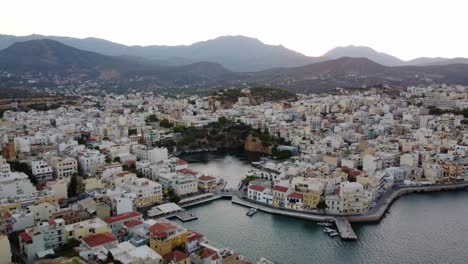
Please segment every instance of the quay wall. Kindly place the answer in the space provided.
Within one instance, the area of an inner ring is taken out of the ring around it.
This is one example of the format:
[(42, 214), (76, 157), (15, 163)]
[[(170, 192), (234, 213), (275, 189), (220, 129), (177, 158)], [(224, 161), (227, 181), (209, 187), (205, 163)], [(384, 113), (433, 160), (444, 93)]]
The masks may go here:
[(448, 185), (424, 186), (418, 186), (404, 187), (400, 189), (394, 190), (393, 192), (375, 212), (371, 214), (356, 215), (352, 215), (346, 216), (350, 222), (360, 223), (358, 222), (376, 222), (380, 221), (393, 203), (395, 201), (400, 197), (406, 195), (414, 193), (429, 192), (436, 192), (453, 191), (468, 188), (468, 182), (464, 183)]

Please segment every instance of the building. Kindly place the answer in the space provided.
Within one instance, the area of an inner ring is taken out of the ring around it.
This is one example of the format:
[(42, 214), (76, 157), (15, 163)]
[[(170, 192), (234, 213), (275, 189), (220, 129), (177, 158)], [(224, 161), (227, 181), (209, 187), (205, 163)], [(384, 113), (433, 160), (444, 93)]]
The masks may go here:
[(6, 234), (2, 233), (0, 233), (0, 263), (6, 263), (4, 264), (12, 263), (12, 257), (10, 243)]
[(135, 246), (128, 242), (123, 242), (109, 249), (114, 259), (118, 261), (123, 264), (163, 264), (163, 257), (161, 256), (146, 245), (139, 246)]
[(95, 235), (89, 236), (81, 239), (83, 246), (79, 248), (79, 253), (80, 257), (89, 261), (89, 262), (93, 262), (100, 263), (106, 260), (110, 248), (115, 248), (118, 244), (118, 239), (110, 233), (101, 233)]
[(51, 157), (47, 160), (48, 164), (52, 167), (53, 175), (55, 178), (60, 179), (69, 179), (73, 174), (78, 173), (78, 169), (77, 160), (73, 158), (69, 157), (62, 157), (55, 156)]
[(10, 172), (10, 166), (0, 155), (0, 199), (13, 199), (32, 198), (37, 196), (37, 191), (33, 184), (30, 182), (29, 177), (25, 174), (21, 172)]
[(187, 239), (190, 234), (186, 229), (178, 226), (171, 222), (167, 221), (161, 221), (149, 227), (150, 235), (150, 247), (159, 254), (163, 256), (173, 251), (177, 246), (184, 245), (187, 241)]
[(198, 178), (198, 189), (201, 191), (205, 192), (209, 192), (216, 191), (217, 185), (217, 178), (212, 176), (206, 175), (205, 175)]
[(108, 233), (112, 232), (111, 228), (107, 224), (107, 223), (99, 218), (91, 219), (72, 224), (66, 225), (65, 229), (66, 233), (66, 237), (67, 239), (71, 238), (80, 239), (84, 238), (98, 234), (104, 233)]
[(52, 180), (53, 175), (52, 171), (52, 167), (43, 160), (37, 160), (31, 162), (31, 168), (32, 174), (38, 182), (39, 181), (47, 181)]
[(150, 206), (156, 203), (160, 203), (162, 200), (162, 187), (160, 183), (143, 178), (136, 178), (136, 177), (124, 182), (121, 187), (129, 192), (134, 193), (136, 197), (133, 202), (135, 207), (139, 208), (140, 207), (145, 207)]
[(181, 264), (191, 264), (191, 261), (189, 256), (183, 252), (182, 252), (178, 250), (175, 250), (171, 252), (164, 255), (163, 257), (166, 262), (166, 263)]
[(24, 232), (20, 233), (19, 237), (20, 237), (19, 241), (20, 251), (21, 255), (27, 263), (32, 263), (39, 258), (41, 258), (49, 254), (54, 254), (53, 249), (57, 248), (61, 246), (66, 242), (65, 235), (65, 221), (62, 219), (57, 219), (53, 220), (49, 220), (48, 222), (40, 222), (36, 227), (27, 228)]
[(98, 150), (86, 150), (81, 152), (80, 152), (78, 156), (78, 166), (80, 175), (88, 175), (86, 174), (92, 175), (96, 174), (96, 172), (104, 166), (105, 162), (105, 155), (101, 154)]
[(68, 179), (59, 179), (52, 181), (48, 181), (46, 184), (46, 188), (52, 192), (53, 192), (54, 196), (59, 199), (67, 199), (68, 197), (68, 183), (69, 183)]
[(60, 208), (58, 204), (57, 204), (46, 202), (42, 203), (41, 203), (34, 205), (29, 206), (29, 209), (33, 215), (33, 216), (35, 223), (38, 223), (47, 221), (52, 218), (52, 216), (58, 212)]
[(273, 205), (277, 207), (284, 207), (285, 205), (286, 197), (288, 193), (289, 188), (287, 187), (282, 186), (278, 185), (275, 185), (273, 189)]
[(179, 174), (174, 176), (173, 183), (173, 189), (178, 196), (182, 196), (191, 194), (199, 192), (198, 191), (198, 184), (197, 179), (195, 176), (184, 174)]
[(271, 189), (264, 187), (264, 186), (252, 184), (248, 186), (248, 192), (247, 194), (249, 199), (260, 202), (269, 204), (273, 204), (273, 198), (272, 194)]
[(291, 193), (286, 196), (286, 200), (285, 207), (293, 209), (297, 209), (299, 210), (303, 209), (304, 204), (303, 203), (303, 194), (298, 192), (294, 192), (292, 193)]
[(146, 160), (152, 162), (157, 162), (168, 159), (168, 152), (167, 148), (152, 148), (145, 145), (137, 145), (133, 146), (132, 151), (140, 160)]
[(138, 220), (142, 221), (143, 218), (141, 213), (135, 212), (127, 212), (129, 213), (125, 213), (105, 218), (104, 220), (111, 229), (113, 234), (117, 235), (122, 228), (123, 228), (125, 223)]

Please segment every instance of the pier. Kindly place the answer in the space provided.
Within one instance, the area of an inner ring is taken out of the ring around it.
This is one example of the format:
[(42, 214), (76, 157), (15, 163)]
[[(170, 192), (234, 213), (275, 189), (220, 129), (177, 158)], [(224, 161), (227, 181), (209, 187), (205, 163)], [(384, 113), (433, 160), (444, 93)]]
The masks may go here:
[(334, 217), (335, 225), (336, 225), (341, 238), (341, 239), (346, 240), (357, 240), (357, 236), (352, 227), (350, 223), (347, 218), (343, 217), (336, 217), (335, 219)]
[(176, 218), (183, 222), (191, 221), (194, 220), (198, 219), (198, 216), (192, 213), (185, 211), (183, 211), (176, 214), (175, 215)]

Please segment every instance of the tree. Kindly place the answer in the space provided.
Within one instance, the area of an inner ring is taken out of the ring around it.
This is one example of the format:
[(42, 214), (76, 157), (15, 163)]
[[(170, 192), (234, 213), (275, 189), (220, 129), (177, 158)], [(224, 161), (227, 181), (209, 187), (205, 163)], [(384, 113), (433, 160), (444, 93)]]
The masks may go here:
[(317, 205), (317, 209), (322, 210), (320, 211), (325, 211), (328, 207), (324, 200), (322, 198)]
[(77, 174), (75, 173), (71, 176), (70, 181), (70, 182), (68, 186), (68, 197), (75, 197), (77, 194)]
[(116, 162), (121, 163), (121, 161), (120, 157), (115, 157), (113, 161)]
[(150, 114), (152, 115), (149, 115), (146, 119), (147, 122), (158, 122), (159, 120), (155, 114)]
[(172, 126), (172, 124), (168, 121), (170, 120), (164, 119), (160, 121), (160, 124), (159, 122), (160, 127), (167, 128), (173, 127)]
[(105, 161), (107, 163), (111, 163), (111, 161), (112, 161), (110, 157), (106, 156)]
[(226, 117), (225, 116), (221, 116), (218, 118), (218, 122), (224, 124), (228, 121)]

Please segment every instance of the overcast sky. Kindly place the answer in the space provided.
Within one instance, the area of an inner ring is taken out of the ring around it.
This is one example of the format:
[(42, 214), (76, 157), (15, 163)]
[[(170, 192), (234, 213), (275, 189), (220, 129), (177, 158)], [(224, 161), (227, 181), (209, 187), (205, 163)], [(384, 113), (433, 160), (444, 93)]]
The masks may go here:
[(79, 37), (97, 37), (129, 45), (167, 45), (188, 44), (225, 35), (243, 35), (257, 38), (267, 44), (282, 45), (310, 56), (320, 56), (331, 48), (350, 44), (368, 46), (404, 59), (411, 59), (422, 56), (461, 57), (468, 57), (468, 0), (345, 0), (301, 1), (289, 0), (285, 1), (265, 0), (168, 0), (164, 1), (152, 0), (143, 1), (95, 0), (3, 0), (0, 5), (0, 34), (22, 35), (37, 34)]

